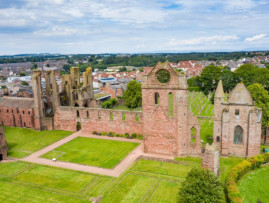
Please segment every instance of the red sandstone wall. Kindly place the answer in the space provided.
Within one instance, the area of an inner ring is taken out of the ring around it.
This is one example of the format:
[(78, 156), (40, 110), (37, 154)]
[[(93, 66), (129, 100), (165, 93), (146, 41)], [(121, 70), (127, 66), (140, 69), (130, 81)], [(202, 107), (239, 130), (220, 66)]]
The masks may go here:
[[(60, 107), (57, 111), (54, 120), (54, 125), (56, 129), (76, 131), (77, 122), (81, 122), (81, 131), (91, 133), (94, 131), (101, 132), (114, 132), (118, 134), (130, 133), (128, 134), (134, 133), (143, 134), (143, 129), (142, 122), (143, 124), (142, 112), (115, 111), (111, 110), (76, 107)], [(114, 114), (113, 115), (113, 119), (110, 118), (110, 113)], [(122, 114), (125, 114), (125, 120), (123, 120)], [(79, 117), (77, 117), (77, 111), (79, 111)], [(136, 116), (138, 117), (138, 121), (136, 120)], [(89, 116), (87, 118), (87, 111)]]
[(19, 109), (13, 108), (1, 107), (0, 110), (0, 123), (6, 126), (14, 126), (21, 127), (34, 128), (34, 113), (32, 109)]

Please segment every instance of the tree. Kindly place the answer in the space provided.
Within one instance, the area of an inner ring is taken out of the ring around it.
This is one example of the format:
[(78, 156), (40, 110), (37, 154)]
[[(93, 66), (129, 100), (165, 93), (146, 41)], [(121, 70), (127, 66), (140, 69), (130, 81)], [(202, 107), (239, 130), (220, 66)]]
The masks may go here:
[(189, 78), (187, 81), (189, 87), (199, 87), (198, 83), (199, 85), (198, 80), (198, 76), (194, 76), (194, 77)]
[(25, 72), (20, 72), (20, 74), (19, 72), (20, 76), (26, 76)]
[(239, 81), (239, 79), (237, 75), (233, 72), (232, 72), (227, 69), (223, 69), (223, 72), (222, 70), (220, 79), (222, 80), (224, 91), (227, 92), (231, 91), (236, 85)]
[(69, 73), (70, 71), (71, 66), (67, 64), (63, 65), (63, 68), (65, 72)]
[(251, 84), (255, 83), (256, 73), (257, 75), (257, 70), (258, 68), (252, 64), (246, 64), (242, 65), (237, 69), (234, 71), (237, 76), (241, 82), (242, 81), (246, 86), (252, 85)]
[(22, 80), (21, 85), (29, 86), (29, 83), (25, 81), (23, 81)]
[(128, 69), (124, 66), (120, 68), (118, 72), (126, 72), (127, 70)]
[(255, 83), (247, 87), (250, 92), (251, 95), (255, 102), (255, 106), (262, 108), (262, 126), (269, 125), (269, 96), (268, 91), (264, 89), (264, 88), (261, 84)]
[(35, 62), (31, 68), (31, 70), (37, 69), (38, 65), (37, 67), (37, 63), (36, 65)]
[(200, 78), (201, 86), (202, 84), (201, 88), (205, 95), (206, 95), (210, 94), (208, 93), (216, 89), (217, 85), (221, 75), (221, 67), (214, 66), (213, 64), (210, 65), (205, 67), (202, 71)]
[(126, 106), (130, 108), (136, 108), (142, 106), (142, 93), (141, 84), (138, 82), (134, 80), (127, 84), (127, 88), (124, 92), (123, 95), (123, 99), (124, 101)]
[(180, 189), (179, 194), (178, 202), (183, 203), (199, 203), (203, 202), (208, 203), (217, 203), (222, 202), (222, 198), (223, 190), (220, 180), (210, 171), (209, 170), (193, 168), (188, 174)]

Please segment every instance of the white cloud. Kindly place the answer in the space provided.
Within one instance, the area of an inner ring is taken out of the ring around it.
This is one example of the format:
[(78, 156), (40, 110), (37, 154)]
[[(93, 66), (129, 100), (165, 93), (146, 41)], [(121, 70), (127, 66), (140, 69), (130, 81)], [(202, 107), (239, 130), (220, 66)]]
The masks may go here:
[(225, 8), (228, 10), (234, 11), (235, 10), (247, 10), (252, 8), (256, 6), (256, 5), (253, 0), (226, 0), (225, 3), (226, 4)]
[(216, 36), (206, 37), (201, 37), (189, 39), (183, 40), (171, 39), (169, 43), (169, 45), (173, 46), (180, 45), (195, 45), (204, 43), (208, 43), (215, 44), (219, 41), (226, 41), (237, 40), (240, 38), (236, 35), (230, 35), (226, 36), (218, 35), (214, 35)]
[(262, 39), (268, 35), (266, 34), (259, 34), (252, 37), (246, 38), (245, 37), (245, 41), (249, 41), (250, 42)]

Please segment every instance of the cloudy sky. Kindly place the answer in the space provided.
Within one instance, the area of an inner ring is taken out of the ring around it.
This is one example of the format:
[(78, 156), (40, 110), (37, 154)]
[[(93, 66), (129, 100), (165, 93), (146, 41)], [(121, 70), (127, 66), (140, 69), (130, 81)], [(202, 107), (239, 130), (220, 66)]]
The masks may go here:
[(269, 50), (269, 0), (176, 0), (172, 1), (152, 0), (0, 0), (0, 55), (30, 53), (121, 53), (160, 52), (219, 51), (264, 50)]

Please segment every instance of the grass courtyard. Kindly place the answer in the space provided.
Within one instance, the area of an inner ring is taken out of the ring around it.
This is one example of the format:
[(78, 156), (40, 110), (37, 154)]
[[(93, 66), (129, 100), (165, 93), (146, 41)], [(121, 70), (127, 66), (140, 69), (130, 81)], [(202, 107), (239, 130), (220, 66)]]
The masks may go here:
[(253, 171), (246, 175), (239, 181), (238, 186), (242, 198), (244, 203), (248, 203), (257, 202), (257, 200), (259, 200), (264, 203), (269, 202), (269, 192), (268, 194), (269, 188), (269, 166), (265, 166)]
[(139, 145), (139, 143), (127, 142), (108, 140), (99, 139), (82, 137), (77, 137), (69, 142), (47, 153), (41, 157), (51, 159), (57, 156), (57, 160), (87, 165), (95, 166), (105, 168), (109, 168), (109, 169), (113, 168), (133, 150)]
[(5, 128), (5, 134), (8, 145), (9, 150), (8, 152), (8, 156), (18, 158), (22, 158), (27, 156), (33, 153), (34, 152), (54, 143), (73, 133), (74, 132), (66, 131), (61, 131), (57, 130), (51, 131), (37, 131), (30, 129), (26, 128), (6, 127)]

